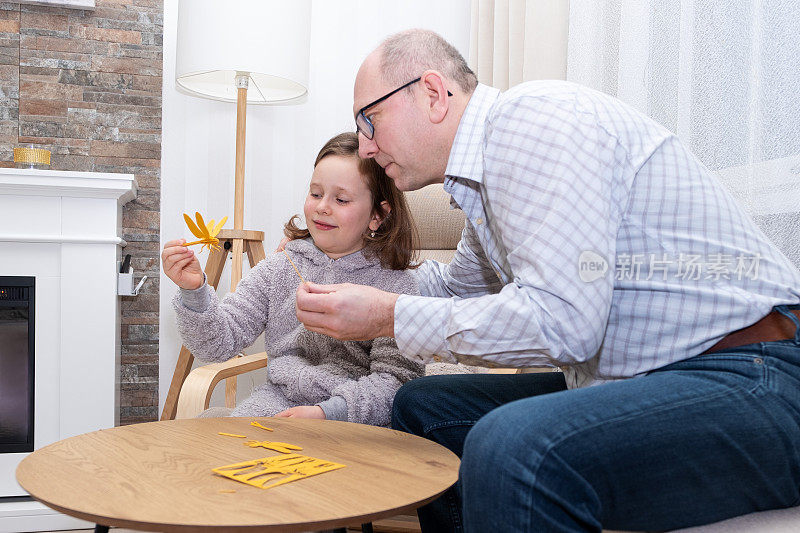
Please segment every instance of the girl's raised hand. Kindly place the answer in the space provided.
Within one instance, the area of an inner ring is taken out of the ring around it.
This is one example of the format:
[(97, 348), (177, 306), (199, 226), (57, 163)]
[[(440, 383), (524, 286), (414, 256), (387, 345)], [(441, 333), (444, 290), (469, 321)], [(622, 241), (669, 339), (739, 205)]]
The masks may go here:
[(165, 273), (175, 284), (184, 289), (193, 290), (199, 288), (204, 282), (204, 274), (199, 262), (194, 252), (187, 247), (181, 245), (186, 242), (185, 239), (179, 239), (166, 242), (161, 255), (162, 261), (162, 266)]

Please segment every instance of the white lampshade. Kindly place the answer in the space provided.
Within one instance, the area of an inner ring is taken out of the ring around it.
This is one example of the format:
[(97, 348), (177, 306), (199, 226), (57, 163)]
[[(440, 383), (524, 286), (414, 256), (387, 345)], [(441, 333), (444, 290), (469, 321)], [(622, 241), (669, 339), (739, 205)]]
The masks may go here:
[(237, 72), (250, 74), (247, 104), (289, 104), (301, 101), (307, 93), (309, 63), (311, 0), (181, 0), (179, 4), (176, 61), (176, 83), (179, 91), (195, 96), (217, 100), (236, 102), (237, 94), (235, 79)]

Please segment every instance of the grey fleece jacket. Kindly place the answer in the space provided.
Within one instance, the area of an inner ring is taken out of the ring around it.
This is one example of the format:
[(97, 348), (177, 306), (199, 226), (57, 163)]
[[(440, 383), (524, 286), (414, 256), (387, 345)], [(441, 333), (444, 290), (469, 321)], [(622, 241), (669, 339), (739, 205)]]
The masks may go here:
[[(234, 409), (232, 416), (271, 416), (292, 406), (319, 405), (328, 419), (341, 420), (384, 426), (390, 423), (391, 409), (395, 392), (404, 382), (424, 374), (423, 367), (401, 355), (393, 339), (383, 337), (370, 341), (340, 341), (325, 335), (306, 330), (295, 316), (295, 292), (301, 281), (284, 253), (276, 253), (259, 262), (239, 284), (236, 290), (219, 301), (213, 289), (206, 284), (194, 291), (181, 289), (173, 301), (179, 332), (186, 347), (201, 360), (215, 362), (227, 360), (252, 343), (264, 331), (268, 362), (268, 381), (256, 389), (251, 396)], [(317, 248), (310, 239), (290, 241), (285, 248), (305, 280), (321, 284), (358, 283), (401, 294), (419, 294), (416, 278), (411, 271), (384, 270), (377, 259), (367, 259), (361, 251), (333, 260)]]

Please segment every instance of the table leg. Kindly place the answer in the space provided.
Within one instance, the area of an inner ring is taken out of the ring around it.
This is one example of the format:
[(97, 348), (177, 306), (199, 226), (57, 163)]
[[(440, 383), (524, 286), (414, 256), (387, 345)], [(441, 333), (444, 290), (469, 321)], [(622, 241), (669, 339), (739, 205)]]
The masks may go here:
[(362, 533), (373, 533), (373, 527), (371, 522), (369, 523), (362, 524), (361, 529)]
[(96, 523), (94, 531), (96, 533), (108, 533), (109, 531), (109, 526), (104, 526)]

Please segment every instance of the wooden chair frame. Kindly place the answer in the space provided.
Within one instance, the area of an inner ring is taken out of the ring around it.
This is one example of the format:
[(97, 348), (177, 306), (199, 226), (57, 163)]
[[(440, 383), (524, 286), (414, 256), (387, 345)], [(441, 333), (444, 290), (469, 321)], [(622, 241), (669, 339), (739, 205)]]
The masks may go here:
[(209, 364), (196, 368), (189, 373), (183, 384), (178, 398), (176, 418), (193, 418), (209, 407), (210, 399), (214, 389), (221, 380), (234, 377), (255, 370), (266, 367), (268, 360), (266, 352), (261, 352), (250, 355), (241, 355), (224, 362)]

